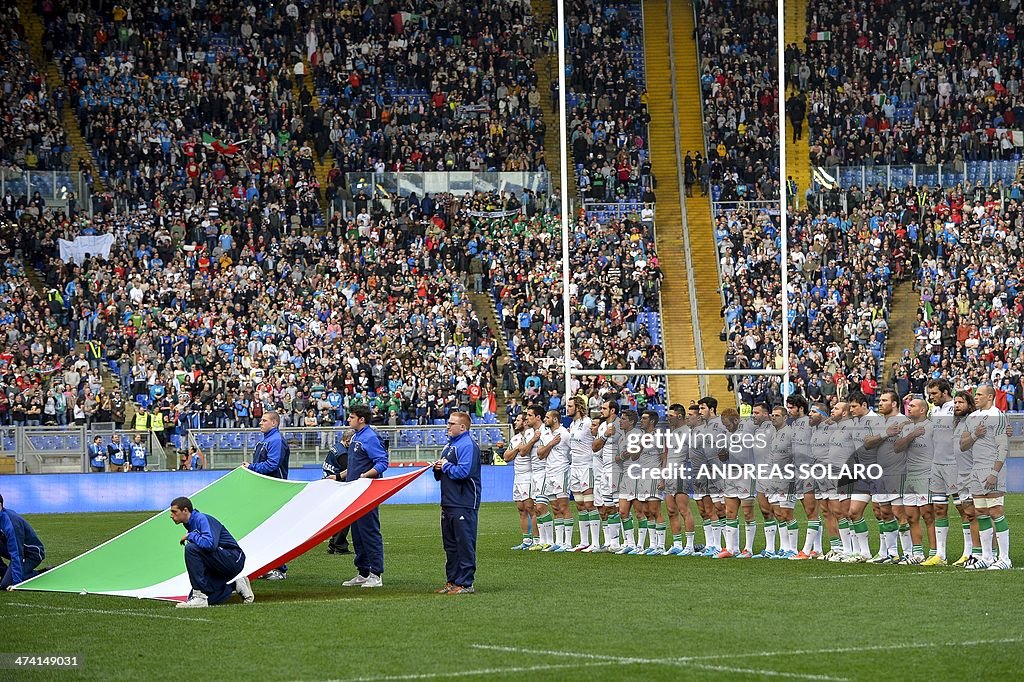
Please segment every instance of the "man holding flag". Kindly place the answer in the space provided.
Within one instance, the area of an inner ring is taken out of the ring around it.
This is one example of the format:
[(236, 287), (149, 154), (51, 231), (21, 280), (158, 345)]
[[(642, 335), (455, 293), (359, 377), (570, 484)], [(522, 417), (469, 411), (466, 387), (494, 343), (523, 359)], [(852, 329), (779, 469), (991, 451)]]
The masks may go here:
[[(349, 449), (346, 481), (351, 482), (363, 478), (379, 478), (389, 467), (388, 454), (377, 431), (369, 425), (373, 413), (367, 405), (356, 405), (350, 409), (348, 422), (354, 433)], [(354, 562), (359, 574), (341, 584), (347, 587), (359, 586), (368, 588), (381, 587), (384, 564), (384, 551), (379, 520), (379, 510), (376, 508), (356, 521), (350, 527), (355, 554)]]

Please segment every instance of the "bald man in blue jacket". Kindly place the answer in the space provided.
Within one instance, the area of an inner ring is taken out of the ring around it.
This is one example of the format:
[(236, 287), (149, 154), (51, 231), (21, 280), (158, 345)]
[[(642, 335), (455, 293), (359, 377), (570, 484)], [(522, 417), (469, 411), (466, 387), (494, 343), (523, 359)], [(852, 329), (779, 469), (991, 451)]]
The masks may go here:
[[(244, 461), (242, 465), (257, 473), (279, 479), (287, 479), (289, 470), (290, 447), (279, 429), (280, 425), (280, 415), (272, 410), (264, 413), (260, 420), (260, 429), (264, 437), (254, 448), (252, 464)], [(262, 578), (269, 580), (282, 580), (286, 578), (288, 568), (285, 564), (266, 573)]]
[(467, 412), (452, 412), (447, 421), (448, 444), (433, 467), (434, 478), (440, 482), (441, 502), (441, 525), (443, 545), (446, 555), (446, 585), (435, 591), (440, 594), (457, 595), (474, 593), (478, 515), (481, 498), (481, 462), (479, 446), (470, 433), (471, 418)]

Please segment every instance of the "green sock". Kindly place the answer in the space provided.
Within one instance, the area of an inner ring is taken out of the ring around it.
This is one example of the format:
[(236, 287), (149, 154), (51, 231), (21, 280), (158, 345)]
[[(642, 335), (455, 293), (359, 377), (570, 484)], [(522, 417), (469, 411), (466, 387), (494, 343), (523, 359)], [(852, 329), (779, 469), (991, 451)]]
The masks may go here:
[(930, 548), (929, 553), (929, 558), (937, 555), (937, 549), (935, 548)]
[(986, 515), (981, 515), (983, 516), (978, 516), (978, 520), (979, 532), (982, 532), (991, 528), (992, 528), (992, 521), (990, 516)]
[(856, 533), (862, 533), (868, 531), (868, 525), (866, 520), (862, 518), (858, 521), (852, 524), (853, 530)]
[(993, 523), (995, 531), (998, 532), (1008, 531), (1008, 523), (1004, 515), (994, 519)]
[[(949, 528), (949, 522), (948, 518), (940, 518), (935, 520), (935, 526), (941, 528)], [(969, 527), (969, 524), (966, 525)]]
[(682, 535), (681, 533), (679, 534), (673, 534), (672, 538), (674, 547), (676, 545), (682, 546)]
[(834, 551), (842, 551), (842, 543), (840, 537), (830, 537), (829, 541), (830, 549)]
[(916, 545), (912, 545), (912, 552), (914, 555), (918, 555), (923, 554), (923, 545), (919, 545), (915, 544)]

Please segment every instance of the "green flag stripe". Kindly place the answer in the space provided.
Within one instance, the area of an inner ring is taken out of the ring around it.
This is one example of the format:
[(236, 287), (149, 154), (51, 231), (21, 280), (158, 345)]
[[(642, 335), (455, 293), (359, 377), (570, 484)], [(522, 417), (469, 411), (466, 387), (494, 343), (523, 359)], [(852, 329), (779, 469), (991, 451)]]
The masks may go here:
[[(186, 531), (183, 526), (176, 526), (165, 512), (107, 543), (33, 580), (29, 589), (49, 591), (123, 591), (148, 587), (172, 578), (184, 572), (183, 552), (179, 542)], [(307, 484), (303, 482), (286, 482), (261, 476), (238, 468), (190, 497), (195, 508), (216, 517), (237, 540), (244, 537), (301, 492)], [(138, 555), (148, 556), (144, 569), (139, 569)]]

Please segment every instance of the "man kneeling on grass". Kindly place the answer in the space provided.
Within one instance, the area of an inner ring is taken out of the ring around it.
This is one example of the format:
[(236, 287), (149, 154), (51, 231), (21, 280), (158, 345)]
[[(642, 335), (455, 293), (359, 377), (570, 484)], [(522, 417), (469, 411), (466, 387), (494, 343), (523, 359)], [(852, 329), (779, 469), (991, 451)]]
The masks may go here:
[(248, 604), (254, 602), (254, 595), (248, 578), (244, 574), (233, 582), (227, 582), (244, 570), (245, 554), (228, 530), (214, 517), (195, 510), (190, 499), (186, 497), (178, 497), (171, 504), (170, 515), (175, 524), (184, 525), (189, 532), (182, 537), (179, 543), (185, 547), (184, 558), (192, 589), (189, 600), (177, 604), (177, 608), (201, 608), (225, 602), (235, 591), (241, 596), (243, 603)]

